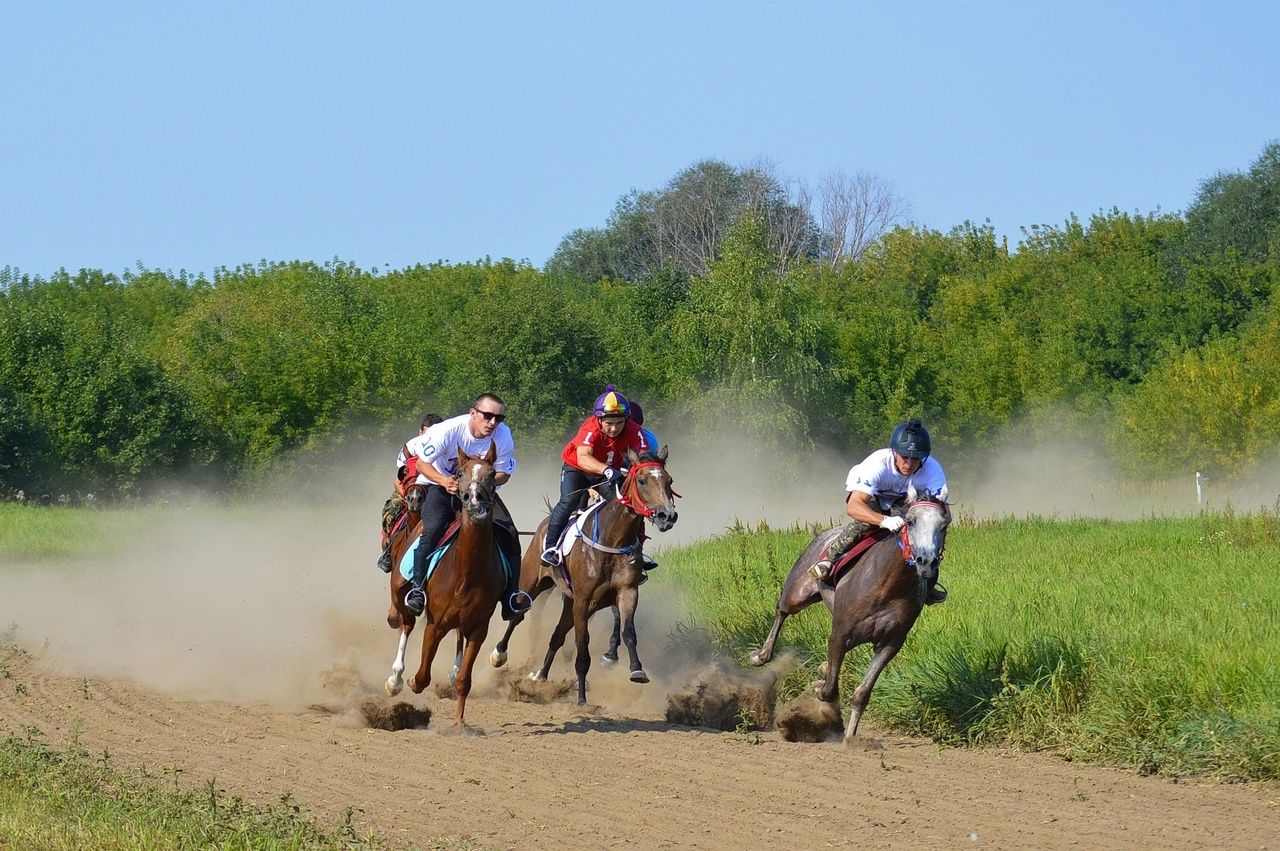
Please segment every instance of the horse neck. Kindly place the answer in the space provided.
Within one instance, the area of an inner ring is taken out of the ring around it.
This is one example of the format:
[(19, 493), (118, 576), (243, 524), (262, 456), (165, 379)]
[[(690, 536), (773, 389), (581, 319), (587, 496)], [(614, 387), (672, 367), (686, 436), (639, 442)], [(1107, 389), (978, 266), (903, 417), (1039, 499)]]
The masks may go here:
[(596, 516), (596, 521), (600, 545), (618, 547), (634, 542), (643, 523), (643, 518), (620, 502), (618, 498), (614, 498), (601, 508)]

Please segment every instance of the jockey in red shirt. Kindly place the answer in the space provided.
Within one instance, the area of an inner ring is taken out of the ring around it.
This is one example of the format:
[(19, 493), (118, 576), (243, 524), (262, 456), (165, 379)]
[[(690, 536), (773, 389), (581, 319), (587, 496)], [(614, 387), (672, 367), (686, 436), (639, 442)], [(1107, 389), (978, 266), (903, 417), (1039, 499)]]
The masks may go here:
[(573, 511), (585, 505), (588, 489), (593, 488), (605, 499), (613, 498), (625, 479), (626, 471), (624, 466), (628, 449), (641, 454), (652, 451), (639, 426), (629, 418), (629, 402), (610, 384), (596, 400), (592, 416), (585, 420), (575, 436), (566, 445), (562, 453), (563, 464), (560, 483), (561, 497), (550, 513), (542, 557), (543, 563), (552, 566), (559, 565), (558, 543)]

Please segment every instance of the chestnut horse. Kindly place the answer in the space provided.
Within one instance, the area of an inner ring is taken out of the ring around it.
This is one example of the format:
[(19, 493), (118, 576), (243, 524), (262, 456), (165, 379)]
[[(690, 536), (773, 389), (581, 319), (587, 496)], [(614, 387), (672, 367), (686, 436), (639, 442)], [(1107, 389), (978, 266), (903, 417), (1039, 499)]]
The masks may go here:
[(873, 655), (864, 676), (854, 693), (844, 739), (847, 744), (854, 736), (878, 676), (899, 651), (923, 607), (930, 580), (935, 580), (951, 518), (945, 484), (939, 493), (917, 493), (912, 485), (908, 490), (902, 531), (875, 543), (838, 579), (835, 587), (816, 581), (809, 573), (809, 567), (820, 558), (841, 527), (820, 533), (797, 559), (785, 582), (777, 605), (775, 621), (761, 649), (749, 655), (748, 662), (756, 667), (771, 661), (781, 627), (786, 618), (822, 598), (832, 615), (832, 627), (828, 643), (828, 656), (821, 669), (824, 679), (814, 685), (819, 698), (839, 709), (838, 679), (847, 651), (866, 642), (873, 644)]
[[(575, 632), (579, 706), (586, 702), (586, 678), (590, 665), (588, 621), (592, 614), (607, 606), (618, 606), (622, 636), (629, 655), (631, 681), (643, 684), (649, 681), (637, 654), (634, 616), (638, 600), (638, 586), (643, 580), (640, 564), (640, 533), (646, 518), (651, 519), (660, 531), (668, 531), (677, 521), (671, 475), (666, 471), (667, 447), (663, 446), (656, 454), (639, 455), (628, 450), (629, 473), (621, 487), (621, 495), (604, 503), (587, 521), (582, 537), (573, 544), (561, 567), (551, 568), (541, 563), (547, 520), (540, 524), (522, 558), (520, 588), (534, 598), (555, 585), (563, 593), (563, 607), (559, 621), (552, 634), (543, 666), (529, 675), (532, 680), (546, 680), (555, 653), (562, 647), (571, 626)], [(513, 631), (523, 619), (523, 614), (513, 618), (490, 656), (493, 666), (500, 667), (507, 662), (507, 647)]]
[[(494, 534), (493, 517), (497, 498), (494, 465), (497, 450), (492, 443), (487, 453), (479, 459), (458, 451), (459, 486), (456, 494), (462, 503), (460, 531), (441, 558), (425, 587), (427, 601), (424, 613), (423, 649), (419, 669), (408, 685), (413, 692), (420, 693), (430, 684), (430, 667), (440, 642), (449, 631), (457, 629), (461, 652), (455, 682), (457, 700), (455, 728), (463, 729), (466, 698), (470, 691), (472, 667), (487, 633), (490, 619), (506, 584)], [(393, 570), (391, 576), (391, 605), (387, 619), (389, 625), (401, 631), (398, 650), (385, 686), (388, 695), (398, 694), (402, 687), (407, 641), (417, 618), (404, 607), (404, 599), (411, 586), (398, 569), (401, 560), (421, 531), (420, 521), (411, 534), (393, 541)]]

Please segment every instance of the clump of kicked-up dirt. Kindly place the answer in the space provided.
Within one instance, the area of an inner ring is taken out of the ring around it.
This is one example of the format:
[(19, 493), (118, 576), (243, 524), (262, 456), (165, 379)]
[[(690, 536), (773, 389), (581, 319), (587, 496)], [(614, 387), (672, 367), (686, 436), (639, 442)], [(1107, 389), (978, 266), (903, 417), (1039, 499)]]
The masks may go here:
[(762, 730), (773, 727), (778, 671), (747, 672), (726, 662), (716, 662), (704, 668), (683, 689), (668, 695), (666, 718), (669, 723), (727, 731)]
[(547, 704), (566, 697), (576, 687), (575, 680), (557, 680), (533, 681), (529, 679), (527, 670), (504, 671), (509, 701), (539, 704)]
[(839, 711), (835, 705), (819, 700), (814, 695), (803, 695), (784, 706), (777, 716), (776, 722), (779, 733), (785, 741), (819, 743), (841, 740), (843, 732), (843, 727)]
[(410, 729), (425, 729), (430, 722), (431, 710), (424, 707), (420, 708), (403, 701), (388, 705), (371, 698), (367, 698), (359, 704), (359, 710), (369, 727), (389, 731), (396, 731)]

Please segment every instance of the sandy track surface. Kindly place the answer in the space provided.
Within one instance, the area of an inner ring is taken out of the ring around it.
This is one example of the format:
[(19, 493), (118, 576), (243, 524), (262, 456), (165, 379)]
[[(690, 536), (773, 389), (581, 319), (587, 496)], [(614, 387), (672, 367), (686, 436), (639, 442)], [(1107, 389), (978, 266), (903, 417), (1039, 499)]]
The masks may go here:
[(668, 725), (660, 712), (583, 711), (569, 701), (540, 705), (510, 702), (491, 684), (469, 702), (468, 717), (484, 734), (445, 735), (454, 703), (431, 694), (413, 700), (437, 713), (428, 729), (391, 732), (367, 728), (357, 713), (337, 706), (288, 711), (262, 704), (189, 701), (161, 695), (125, 679), (81, 678), (52, 673), (35, 652), (7, 655), (8, 678), (0, 682), (0, 731), (11, 733), (35, 724), (55, 743), (74, 736), (93, 753), (108, 747), (117, 765), (181, 770), (181, 781), (197, 786), (212, 776), (227, 793), (270, 803), (288, 790), (303, 807), (336, 819), (347, 805), (360, 808), (355, 822), (394, 842), (414, 844), (461, 837), (484, 847), (554, 848), (603, 847), (688, 848), (768, 847), (1263, 848), (1280, 846), (1280, 791), (1271, 786), (1183, 784), (1065, 763), (1047, 757), (937, 748), (928, 742), (868, 732), (861, 747), (791, 744), (771, 734), (753, 737)]

